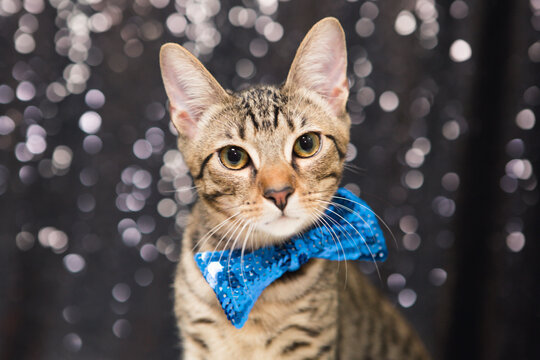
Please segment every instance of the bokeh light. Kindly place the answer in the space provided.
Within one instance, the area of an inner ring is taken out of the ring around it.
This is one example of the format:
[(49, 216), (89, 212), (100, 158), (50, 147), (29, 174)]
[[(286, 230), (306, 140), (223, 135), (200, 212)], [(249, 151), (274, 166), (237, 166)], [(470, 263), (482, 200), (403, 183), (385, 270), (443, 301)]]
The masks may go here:
[[(467, 0), (388, 2), (369, 0), (320, 1), (307, 11), (300, 1), (268, 0), (229, 2), (214, 0), (138, 0), (133, 2), (109, 0), (0, 0), (3, 51), (0, 78), (0, 237), (2, 272), (8, 290), (0, 302), (0, 312), (13, 322), (2, 330), (9, 338), (4, 347), (35, 359), (33, 348), (44, 358), (179, 358), (173, 309), (171, 283), (191, 209), (198, 198), (196, 185), (176, 144), (176, 130), (169, 120), (169, 107), (160, 78), (158, 56), (162, 43), (177, 42), (193, 52), (226, 89), (239, 90), (257, 83), (279, 84), (284, 80), (300, 39), (315, 21), (325, 16), (336, 16), (345, 28), (348, 52), (349, 110), (352, 125), (342, 184), (368, 202), (383, 222), (391, 256), (384, 264), (360, 263), (360, 269), (401, 309), (438, 358), (448, 358), (445, 334), (462, 334), (441, 319), (458, 319), (464, 306), (474, 304), (475, 297), (460, 290), (460, 261), (470, 264), (465, 280), (478, 279), (475, 296), (484, 295), (485, 308), (503, 309), (508, 318), (493, 316), (494, 326), (486, 326), (485, 339), (509, 339), (514, 357), (523, 358), (525, 335), (510, 318), (525, 322), (535, 317), (518, 313), (536, 303), (518, 294), (532, 293), (523, 287), (531, 275), (527, 271), (537, 252), (534, 211), (538, 208), (538, 129), (540, 41), (540, 1), (506, 2), (513, 7), (490, 28), (479, 19), (495, 19), (496, 7)], [(473, 217), (485, 230), (475, 233), (475, 223), (464, 229), (471, 208), (482, 210)], [(466, 257), (478, 242), (485, 246), (471, 259)], [(495, 353), (504, 354), (505, 341), (496, 341)], [(484, 325), (477, 310), (471, 321)], [(488, 258), (494, 268), (481, 263)], [(465, 305), (455, 299), (468, 299)]]

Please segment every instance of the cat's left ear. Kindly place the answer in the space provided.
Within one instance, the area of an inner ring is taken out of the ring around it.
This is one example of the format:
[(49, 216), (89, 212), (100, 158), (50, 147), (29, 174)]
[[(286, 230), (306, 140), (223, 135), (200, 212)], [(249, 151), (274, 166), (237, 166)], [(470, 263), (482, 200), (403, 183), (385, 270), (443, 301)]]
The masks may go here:
[(342, 28), (337, 18), (327, 17), (315, 24), (305, 37), (298, 50), (291, 66), (286, 82), (286, 86), (295, 87), (302, 87), (316, 92), (328, 102), (335, 116), (342, 116), (346, 110), (346, 104), (349, 94), (347, 71), (347, 58), (345, 36)]

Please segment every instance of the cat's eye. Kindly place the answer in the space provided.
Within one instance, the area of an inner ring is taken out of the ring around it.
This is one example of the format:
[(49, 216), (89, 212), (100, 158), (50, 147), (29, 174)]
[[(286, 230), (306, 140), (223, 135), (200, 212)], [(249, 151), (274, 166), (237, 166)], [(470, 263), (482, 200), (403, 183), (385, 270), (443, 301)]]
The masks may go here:
[(311, 132), (302, 135), (295, 141), (293, 149), (294, 153), (298, 156), (304, 158), (310, 157), (314, 155), (319, 149), (320, 145), (320, 136), (316, 133)]
[(239, 147), (235, 146), (226, 146), (220, 150), (219, 155), (221, 161), (224, 166), (230, 169), (235, 170), (239, 170), (245, 167), (249, 162), (249, 156), (245, 150)]

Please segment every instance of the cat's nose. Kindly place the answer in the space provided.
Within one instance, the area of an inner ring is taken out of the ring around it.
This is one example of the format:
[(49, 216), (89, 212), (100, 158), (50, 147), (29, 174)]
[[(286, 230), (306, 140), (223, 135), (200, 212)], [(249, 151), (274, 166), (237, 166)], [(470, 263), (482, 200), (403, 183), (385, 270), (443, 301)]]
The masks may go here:
[(287, 204), (287, 200), (290, 194), (292, 194), (294, 190), (291, 186), (287, 186), (278, 190), (274, 189), (266, 189), (264, 192), (264, 197), (273, 201), (278, 208), (283, 211)]

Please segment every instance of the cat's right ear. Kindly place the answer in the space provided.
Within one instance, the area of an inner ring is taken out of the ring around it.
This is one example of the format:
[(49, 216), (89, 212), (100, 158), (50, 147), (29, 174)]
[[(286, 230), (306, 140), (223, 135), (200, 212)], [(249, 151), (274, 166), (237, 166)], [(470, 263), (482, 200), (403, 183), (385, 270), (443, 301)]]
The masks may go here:
[(206, 109), (229, 96), (214, 78), (206, 69), (188, 50), (177, 44), (171, 43), (167, 43), (161, 47), (160, 54), (160, 65), (162, 77), (165, 88), (170, 104), (170, 112), (171, 120), (181, 136), (186, 136), (189, 140), (196, 136), (198, 128), (198, 123), (202, 115)]

